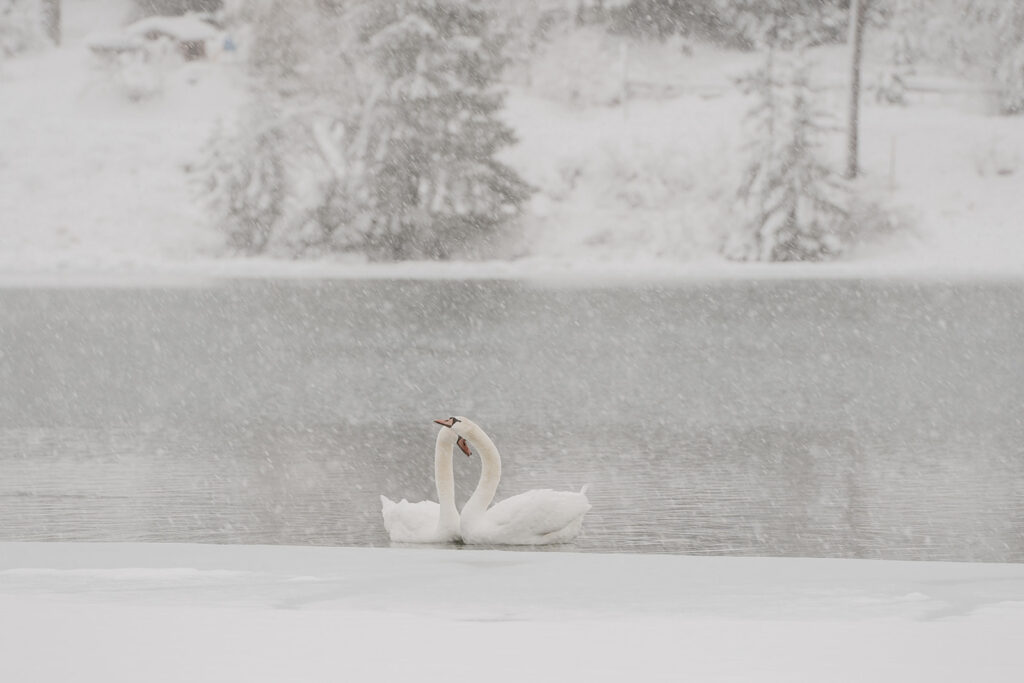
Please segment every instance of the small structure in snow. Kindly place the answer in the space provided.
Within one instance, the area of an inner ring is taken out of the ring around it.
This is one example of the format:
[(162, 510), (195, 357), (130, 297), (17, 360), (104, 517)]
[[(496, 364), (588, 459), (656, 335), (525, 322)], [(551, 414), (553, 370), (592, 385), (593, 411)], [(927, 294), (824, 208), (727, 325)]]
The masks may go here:
[(101, 58), (114, 59), (123, 54), (137, 54), (145, 51), (145, 43), (141, 38), (120, 33), (95, 33), (86, 37), (85, 43), (90, 51)]
[(181, 54), (188, 61), (205, 58), (207, 41), (220, 39), (220, 31), (197, 15), (186, 15), (177, 17), (157, 16), (145, 18), (130, 25), (125, 29), (128, 35), (153, 41), (163, 39), (168, 39), (176, 43)]

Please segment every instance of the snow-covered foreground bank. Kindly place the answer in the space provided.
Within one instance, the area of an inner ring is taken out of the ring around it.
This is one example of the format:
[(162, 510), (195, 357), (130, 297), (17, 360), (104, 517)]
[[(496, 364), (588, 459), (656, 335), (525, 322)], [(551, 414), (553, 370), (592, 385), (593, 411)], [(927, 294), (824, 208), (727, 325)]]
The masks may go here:
[(914, 681), (962, 680), (1017, 681), (1024, 670), (1024, 566), (782, 559), (536, 553), (437, 549), (378, 549), (227, 546), (3, 543), (0, 552), (0, 680), (152, 681), (457, 680), (486, 675), (487, 680)]

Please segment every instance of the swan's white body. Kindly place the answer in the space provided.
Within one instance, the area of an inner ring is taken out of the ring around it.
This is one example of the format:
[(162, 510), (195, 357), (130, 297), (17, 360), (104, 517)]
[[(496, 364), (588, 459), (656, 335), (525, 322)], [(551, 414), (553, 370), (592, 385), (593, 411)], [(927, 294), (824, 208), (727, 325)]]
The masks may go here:
[(532, 490), (506, 499), (489, 508), (496, 492), (501, 472), (501, 462), (498, 450), (486, 433), (476, 424), (465, 418), (459, 417), (453, 427), (440, 430), (455, 432), (476, 445), (481, 457), (481, 473), (478, 486), (462, 510), (460, 524), (462, 539), (466, 544), (492, 544), (537, 545), (569, 542), (579, 534), (583, 517), (591, 506), (585, 494), (585, 488), (579, 492), (557, 491), (548, 489)]
[(439, 503), (428, 501), (411, 503), (404, 499), (396, 503), (381, 494), (382, 512), (385, 527), (392, 541), (411, 543), (442, 543), (460, 540), (460, 529), (459, 516), (455, 502), (453, 462), (453, 450), (458, 436), (451, 429), (443, 428), (438, 435), (435, 447), (435, 481)]

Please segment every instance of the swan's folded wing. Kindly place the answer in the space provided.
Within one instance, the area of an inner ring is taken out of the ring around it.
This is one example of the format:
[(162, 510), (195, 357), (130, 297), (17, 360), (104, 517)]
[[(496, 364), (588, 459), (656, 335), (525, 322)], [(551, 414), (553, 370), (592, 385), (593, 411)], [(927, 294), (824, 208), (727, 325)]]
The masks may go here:
[(436, 533), (437, 526), (440, 514), (440, 508), (437, 503), (430, 501), (411, 503), (404, 499), (396, 503), (381, 495), (383, 521), (391, 539), (397, 542), (420, 542)]
[(496, 504), (487, 511), (486, 516), (488, 522), (498, 533), (509, 537), (509, 542), (538, 542), (553, 534), (575, 528), (572, 535), (577, 531), (579, 523), (585, 513), (590, 510), (591, 504), (583, 493), (545, 489), (539, 489), (526, 492), (506, 499)]

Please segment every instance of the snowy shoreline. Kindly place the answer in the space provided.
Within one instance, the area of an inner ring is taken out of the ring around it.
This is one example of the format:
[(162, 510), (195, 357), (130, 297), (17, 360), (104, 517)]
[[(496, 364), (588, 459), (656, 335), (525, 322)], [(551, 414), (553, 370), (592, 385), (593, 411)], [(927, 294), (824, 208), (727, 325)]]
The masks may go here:
[(492, 680), (617, 680), (627, 676), (658, 680), (912, 680), (1017, 680), (1024, 663), (1018, 640), (1024, 621), (1024, 565), (805, 559), (611, 555), (407, 548), (391, 549), (147, 544), (0, 543), (0, 641), (5, 644), (0, 670), (2, 680), (248, 680), (384, 680), (397, 675), (430, 682), (485, 671)]
[(375, 263), (327, 261), (301, 261), (260, 258), (233, 258), (145, 264), (109, 268), (69, 267), (39, 268), (0, 268), (0, 288), (120, 287), (144, 288), (150, 287), (201, 286), (236, 280), (512, 280), (555, 284), (618, 285), (653, 283), (771, 280), (877, 280), (962, 281), (1024, 280), (1024, 265), (992, 266), (860, 261), (824, 263), (733, 263), (721, 261), (690, 263), (663, 261), (565, 261), (538, 259), (518, 261), (472, 261)]

